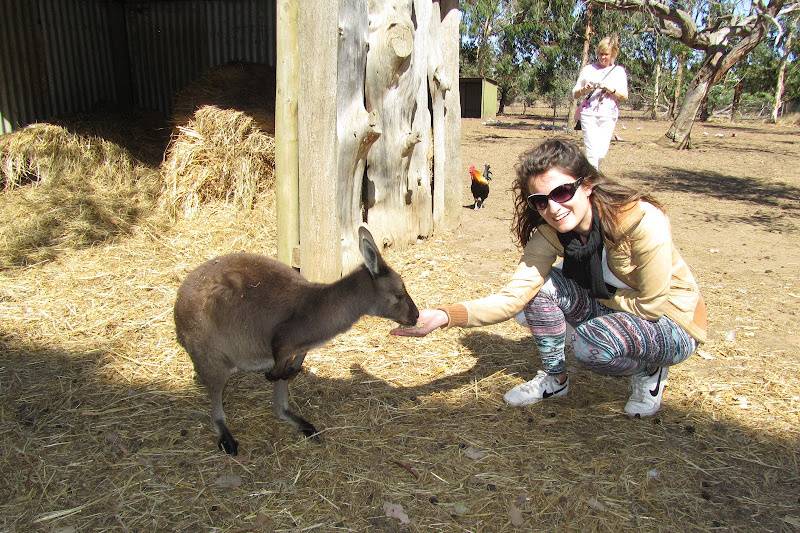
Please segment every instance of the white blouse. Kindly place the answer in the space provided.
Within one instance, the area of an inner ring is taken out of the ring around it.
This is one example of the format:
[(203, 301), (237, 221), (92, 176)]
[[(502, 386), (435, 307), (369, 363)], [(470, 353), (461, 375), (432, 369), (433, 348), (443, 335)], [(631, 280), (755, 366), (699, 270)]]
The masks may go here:
[[(621, 98), (627, 98), (628, 94), (627, 81), (627, 75), (624, 68), (620, 65), (612, 65), (601, 69), (594, 63), (590, 63), (581, 69), (576, 83), (573, 89), (573, 95), (589, 83), (599, 84), (614, 90)], [(581, 98), (582, 107), (581, 114), (586, 115), (610, 117), (616, 119), (619, 113), (617, 102), (615, 98), (596, 89), (587, 101), (585, 96)]]

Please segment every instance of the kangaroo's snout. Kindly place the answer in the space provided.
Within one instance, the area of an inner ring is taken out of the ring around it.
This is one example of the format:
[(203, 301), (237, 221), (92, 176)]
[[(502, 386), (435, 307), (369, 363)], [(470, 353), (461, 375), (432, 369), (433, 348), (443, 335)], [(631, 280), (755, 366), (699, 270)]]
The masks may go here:
[(404, 320), (397, 322), (403, 326), (411, 326), (416, 325), (419, 317), (419, 311), (416, 305), (409, 296), (409, 307), (407, 315)]

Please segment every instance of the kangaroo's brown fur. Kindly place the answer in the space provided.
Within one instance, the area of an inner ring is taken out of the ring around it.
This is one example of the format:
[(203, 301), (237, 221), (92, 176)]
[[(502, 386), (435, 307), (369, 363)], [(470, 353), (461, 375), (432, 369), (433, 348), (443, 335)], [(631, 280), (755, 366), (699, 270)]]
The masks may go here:
[(267, 257), (244, 253), (226, 255), (208, 261), (190, 272), (178, 290), (174, 311), (177, 339), (192, 359), (197, 374), (207, 389), (211, 402), (211, 416), (218, 434), (220, 448), (233, 455), (237, 454), (238, 444), (226, 426), (221, 396), (228, 380), (237, 371), (263, 371), (275, 384), (273, 394), (273, 410), (278, 417), (289, 422), (307, 436), (316, 436), (317, 430), (310, 423), (290, 410), (288, 404), (288, 380), (300, 370), (306, 353), (348, 329), (363, 315), (372, 315), (391, 319), (403, 325), (415, 325), (419, 313), (399, 275), (385, 263), (366, 229), (360, 228), (360, 245), (365, 264), (337, 282), (324, 284), (310, 282), (292, 268)]

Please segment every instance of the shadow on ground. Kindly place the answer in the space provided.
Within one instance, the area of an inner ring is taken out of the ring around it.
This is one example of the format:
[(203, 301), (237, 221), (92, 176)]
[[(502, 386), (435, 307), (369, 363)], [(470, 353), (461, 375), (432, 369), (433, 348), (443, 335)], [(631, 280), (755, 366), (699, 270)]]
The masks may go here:
[[(724, 130), (729, 132), (733, 130), (737, 132), (745, 132), (760, 135), (764, 135), (764, 131), (765, 130), (753, 127), (749, 127), (740, 123), (734, 123), (706, 122), (699, 122), (699, 121), (694, 124), (703, 128), (719, 130)], [(797, 133), (796, 129), (780, 129), (776, 128), (770, 130), (769, 135), (785, 136), (796, 139), (797, 137)]]
[[(207, 415), (207, 400), (201, 388), (172, 388), (167, 375), (162, 382), (133, 384), (124, 376), (108, 379), (108, 352), (73, 353), (41, 347), (19, 346), (6, 337), (0, 345), (4, 465), (0, 527), (12, 530), (32, 527), (121, 528), (125, 530), (250, 527), (260, 513), (269, 513), (272, 526), (302, 528), (321, 523), (353, 528), (390, 527), (380, 508), (384, 501), (401, 501), (419, 527), (474, 528), (478, 523), (492, 531), (506, 527), (506, 501), (517, 501), (528, 527), (652, 527), (654, 515), (663, 527), (677, 531), (689, 516), (695, 529), (748, 528), (785, 529), (784, 517), (800, 503), (797, 446), (727, 421), (710, 412), (696, 411), (671, 403), (655, 419), (633, 421), (619, 414), (627, 393), (626, 382), (576, 370), (570, 395), (561, 401), (517, 409), (506, 408), (499, 399), (516, 371), (524, 380), (535, 372), (533, 343), (483, 332), (468, 332), (460, 341), (475, 364), (469, 370), (413, 387), (398, 387), (355, 366), (348, 379), (328, 379), (306, 372), (292, 382), (293, 398), (302, 414), (324, 431), (322, 445), (302, 441), (287, 425), (275, 422), (269, 408), (270, 386), (257, 374), (237, 379), (226, 395), (229, 424), (246, 452), (233, 460), (216, 451)], [(466, 512), (453, 512), (452, 501), (463, 502)], [(483, 449), (479, 458), (463, 456), (472, 449)]]
[(99, 137), (126, 149), (137, 159), (151, 168), (158, 168), (162, 162), (170, 139), (171, 127), (165, 118), (157, 112), (138, 110), (121, 111), (101, 108), (89, 113), (63, 117), (49, 121), (66, 129), (73, 134)]
[(706, 170), (693, 172), (675, 167), (665, 167), (659, 172), (650, 172), (645, 173), (635, 172), (627, 173), (625, 176), (645, 183), (655, 191), (671, 191), (701, 195), (719, 199), (752, 204), (754, 209), (761, 208), (776, 208), (788, 214), (796, 215), (800, 210), (800, 189), (780, 182), (765, 182), (756, 178), (732, 176)]

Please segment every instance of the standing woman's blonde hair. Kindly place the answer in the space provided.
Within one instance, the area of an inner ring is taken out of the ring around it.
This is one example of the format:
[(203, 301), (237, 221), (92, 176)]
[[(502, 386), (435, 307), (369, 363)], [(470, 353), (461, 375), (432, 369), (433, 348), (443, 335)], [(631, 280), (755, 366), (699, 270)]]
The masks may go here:
[(598, 52), (602, 52), (609, 53), (614, 63), (619, 53), (619, 39), (616, 34), (612, 34), (601, 39), (596, 48)]

